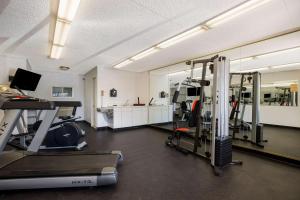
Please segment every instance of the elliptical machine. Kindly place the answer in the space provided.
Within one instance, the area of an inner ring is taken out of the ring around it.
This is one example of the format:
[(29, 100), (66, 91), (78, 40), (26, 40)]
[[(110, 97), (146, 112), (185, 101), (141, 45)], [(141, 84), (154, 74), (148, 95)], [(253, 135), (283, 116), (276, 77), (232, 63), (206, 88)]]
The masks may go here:
[[(79, 127), (76, 123), (76, 120), (80, 118), (81, 117), (75, 117), (77, 108), (78, 107), (76, 105), (73, 109), (73, 110), (71, 115), (61, 116), (57, 117), (60, 121), (53, 123), (52, 124), (41, 146), (40, 145), (40, 149), (71, 149), (82, 150), (88, 144), (82, 139), (85, 135), (85, 131)], [(37, 120), (32, 126), (32, 132), (36, 132), (40, 126), (42, 122), (42, 120)]]

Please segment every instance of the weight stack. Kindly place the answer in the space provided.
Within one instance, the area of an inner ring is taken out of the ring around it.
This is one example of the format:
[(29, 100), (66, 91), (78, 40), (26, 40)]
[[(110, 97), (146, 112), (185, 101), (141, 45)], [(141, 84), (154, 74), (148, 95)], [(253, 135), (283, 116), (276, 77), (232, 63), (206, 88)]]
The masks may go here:
[(232, 161), (232, 138), (230, 137), (221, 137), (223, 138), (218, 137), (216, 138), (215, 147), (215, 166), (222, 167), (223, 167), (231, 163)]
[(263, 124), (258, 124), (256, 127), (256, 143), (260, 143), (263, 142)]

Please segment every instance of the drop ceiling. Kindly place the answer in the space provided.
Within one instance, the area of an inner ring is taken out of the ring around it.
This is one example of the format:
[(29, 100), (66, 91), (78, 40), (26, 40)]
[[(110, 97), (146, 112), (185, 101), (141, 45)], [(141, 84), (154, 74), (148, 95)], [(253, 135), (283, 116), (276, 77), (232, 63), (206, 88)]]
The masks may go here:
[[(51, 19), (50, 12), (51, 1), (45, 0), (2, 0), (0, 4), (0, 54), (5, 54), (26, 57), (30, 62), (33, 69), (55, 71), (62, 65), (71, 67), (71, 71), (83, 74), (95, 66), (111, 67), (143, 50), (148, 48), (166, 39), (192, 27), (218, 14), (239, 4), (246, 0), (163, 0), (82, 0), (72, 25), (61, 59), (56, 60), (48, 58), (49, 52), (49, 28)], [(268, 3), (250, 12), (197, 36), (128, 65), (121, 70), (140, 72), (146, 71), (175, 63), (179, 61), (204, 55), (260, 39), (267, 36), (300, 27), (300, 0), (273, 0)], [(264, 51), (272, 51), (277, 46), (269, 45)]]

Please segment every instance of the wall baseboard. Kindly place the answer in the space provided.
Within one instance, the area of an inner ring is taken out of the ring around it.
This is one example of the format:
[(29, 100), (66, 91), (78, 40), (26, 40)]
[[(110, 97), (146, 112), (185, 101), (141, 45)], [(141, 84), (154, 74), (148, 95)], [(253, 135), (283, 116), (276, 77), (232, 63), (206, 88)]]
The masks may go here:
[(84, 120), (78, 120), (78, 122), (82, 122), (88, 124), (90, 126), (91, 125), (88, 121)]
[(141, 125), (139, 126), (134, 126), (130, 127), (118, 128), (115, 129), (108, 127), (107, 128), (114, 131), (115, 132), (121, 131), (132, 130), (136, 129), (143, 128), (147, 127), (147, 125)]
[(96, 129), (97, 131), (104, 130), (108, 130), (110, 128), (106, 126), (104, 127), (97, 127)]
[(300, 127), (286, 126), (281, 125), (269, 124), (262, 124), (265, 126), (273, 127), (284, 128), (288, 128), (300, 130)]

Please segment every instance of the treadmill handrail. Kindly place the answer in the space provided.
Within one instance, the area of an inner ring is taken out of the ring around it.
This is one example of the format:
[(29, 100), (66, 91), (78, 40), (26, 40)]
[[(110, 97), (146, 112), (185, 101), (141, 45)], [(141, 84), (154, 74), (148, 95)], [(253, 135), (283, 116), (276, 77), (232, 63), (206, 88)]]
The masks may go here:
[(83, 104), (79, 101), (53, 101), (53, 102), (56, 108), (57, 107), (81, 107), (82, 105)]
[(15, 101), (3, 100), (1, 101), (0, 102), (0, 109), (5, 110), (17, 109), (30, 110), (53, 110), (55, 109), (55, 105), (53, 102), (49, 101), (31, 101), (25, 100), (27, 101), (20, 101), (22, 100)]

